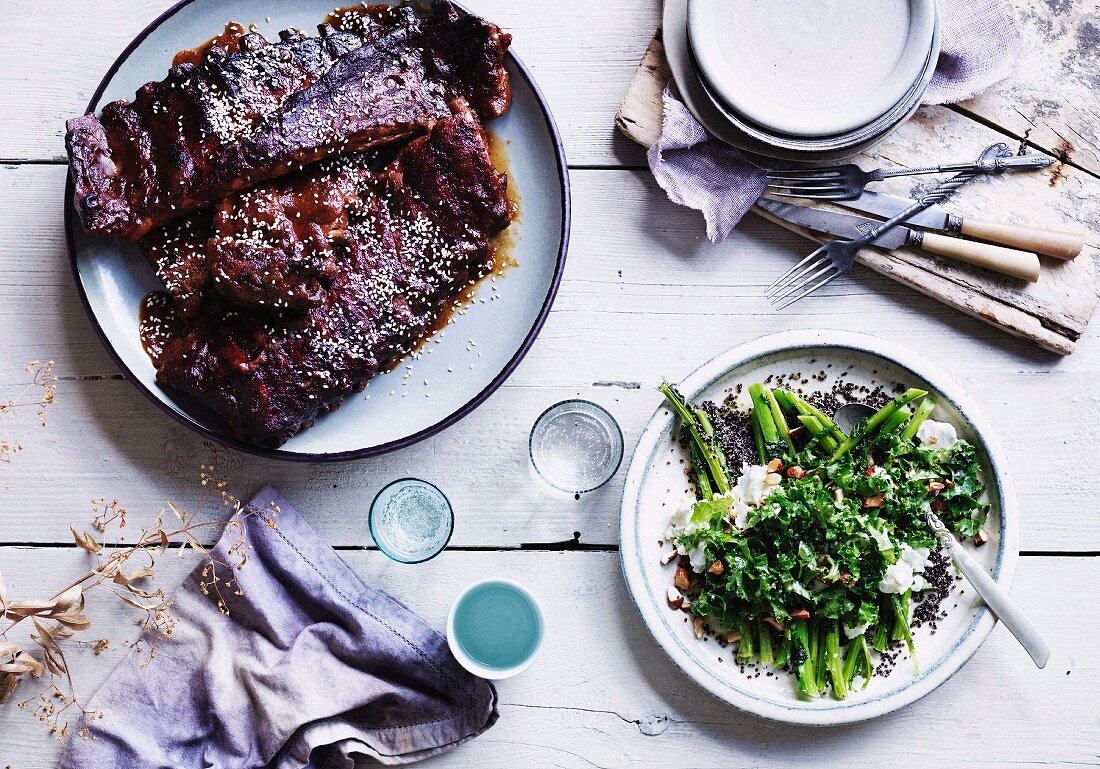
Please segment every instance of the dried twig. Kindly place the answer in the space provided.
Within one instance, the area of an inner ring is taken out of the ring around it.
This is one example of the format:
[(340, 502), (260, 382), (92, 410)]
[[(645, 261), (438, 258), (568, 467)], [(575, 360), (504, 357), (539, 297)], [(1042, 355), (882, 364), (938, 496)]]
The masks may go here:
[[(102, 714), (88, 709), (79, 700), (70, 673), (67, 651), (91, 645), (97, 654), (108, 649), (109, 639), (83, 640), (93, 622), (85, 612), (85, 595), (97, 590), (111, 595), (138, 612), (139, 637), (134, 643), (146, 666), (155, 659), (158, 642), (171, 635), (179, 620), (172, 612), (173, 603), (164, 590), (147, 584), (154, 578), (158, 559), (171, 548), (178, 548), (181, 558), (188, 546), (205, 559), (198, 585), (204, 594), (213, 596), (221, 613), (229, 613), (227, 593), (242, 594), (232, 573), (246, 564), (249, 550), (241, 517), (251, 514), (231, 492), (218, 469), (219, 449), (209, 444), (214, 458), (200, 468), (201, 498), (187, 513), (171, 501), (129, 544), (121, 538), (128, 521), (128, 511), (116, 500), (92, 500), (91, 529), (70, 527), (76, 546), (93, 556), (95, 566), (45, 599), (11, 601), (0, 573), (0, 704), (8, 700), (21, 683), (31, 677), (45, 682), (43, 691), (17, 704), (20, 708), (31, 711), (60, 741), (69, 735), (69, 712), (76, 712), (94, 720)], [(202, 542), (202, 533), (226, 526), (226, 536), (238, 537), (219, 556), (209, 552)], [(29, 620), (33, 627), (28, 649), (9, 639), (13, 629)], [(216, 520), (201, 520), (209, 506), (218, 503), (225, 513)], [(278, 510), (264, 511), (274, 519)], [(179, 521), (167, 526), (166, 520)]]

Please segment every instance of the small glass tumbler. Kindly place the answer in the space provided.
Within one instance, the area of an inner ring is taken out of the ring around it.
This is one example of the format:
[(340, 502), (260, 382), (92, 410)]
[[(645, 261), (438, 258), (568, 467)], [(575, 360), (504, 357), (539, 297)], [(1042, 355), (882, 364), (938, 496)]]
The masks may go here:
[(617, 422), (609, 412), (597, 404), (583, 400), (568, 400), (550, 407), (537, 419), (530, 434), (529, 447), (531, 461), (538, 475), (550, 485), (562, 491), (577, 494), (589, 492), (601, 487), (613, 477), (622, 462), (624, 447), (623, 434)]
[(453, 510), (446, 496), (435, 486), (419, 479), (405, 478), (393, 482), (384, 487), (375, 498), (370, 508), (369, 521), (370, 532), (379, 549), (392, 560), (406, 564), (422, 563), (438, 555), (447, 545), (453, 532), (454, 518)]

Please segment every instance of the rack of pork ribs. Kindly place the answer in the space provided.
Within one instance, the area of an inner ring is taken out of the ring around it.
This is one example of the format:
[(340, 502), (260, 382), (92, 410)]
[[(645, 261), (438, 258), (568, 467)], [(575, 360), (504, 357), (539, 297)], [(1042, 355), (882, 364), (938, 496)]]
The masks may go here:
[(511, 38), (494, 25), (438, 0), (426, 11), (403, 6), (376, 6), (330, 18), (315, 38), (291, 30), (271, 44), (256, 32), (222, 36), (195, 63), (174, 66), (165, 80), (144, 85), (133, 102), (113, 102), (101, 114), (69, 121), (67, 138), (77, 211), (86, 230), (139, 243), (167, 290), (151, 300), (155, 311), (141, 323), (161, 386), (217, 414), (236, 438), (264, 447), (278, 447), (411, 352), (493, 263), (491, 237), (509, 225), (514, 215), (504, 176), (493, 167), (482, 122), (506, 113), (512, 99), (503, 59)]

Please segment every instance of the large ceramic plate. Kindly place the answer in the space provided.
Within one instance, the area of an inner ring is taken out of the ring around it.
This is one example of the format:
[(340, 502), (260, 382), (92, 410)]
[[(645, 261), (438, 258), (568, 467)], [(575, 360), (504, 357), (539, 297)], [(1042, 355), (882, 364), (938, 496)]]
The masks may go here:
[[(553, 118), (531, 75), (514, 54), (507, 56), (514, 98), (510, 112), (488, 126), (507, 159), (510, 185), (518, 195), (521, 216), (504, 235), (511, 244), (509, 252), (517, 264), (494, 282), (481, 284), (479, 300), (425, 347), (431, 351), (374, 380), (364, 393), (350, 396), (342, 407), (273, 452), (230, 439), (216, 418), (186, 409), (156, 385), (154, 368), (142, 348), (137, 330), (141, 298), (161, 286), (136, 247), (86, 235), (73, 213), (71, 181), (66, 193), (66, 220), (71, 258), (82, 298), (105, 345), (138, 388), (169, 414), (206, 436), (249, 452), (300, 460), (339, 460), (369, 456), (409, 445), (456, 422), (479, 405), (507, 378), (532, 344), (549, 310), (564, 267), (569, 228), (569, 190), (565, 157)], [(90, 113), (114, 99), (130, 99), (141, 84), (164, 77), (174, 53), (206, 41), (231, 20), (254, 24), (271, 40), (287, 26), (311, 30), (334, 8), (331, 0), (184, 0), (161, 16), (126, 48), (100, 84), (87, 109)]]
[[(658, 644), (684, 673), (715, 696), (743, 710), (777, 721), (820, 726), (850, 723), (880, 716), (917, 700), (944, 682), (975, 653), (995, 624), (995, 619), (964, 581), (945, 605), (949, 612), (933, 636), (926, 627), (914, 633), (922, 673), (915, 676), (907, 659), (900, 660), (889, 676), (874, 678), (866, 690), (854, 692), (847, 701), (800, 698), (787, 674), (748, 678), (730, 660), (729, 651), (696, 639), (683, 613), (669, 609), (664, 596), (672, 578), (671, 567), (660, 564), (669, 512), (688, 497), (680, 447), (673, 439), (673, 417), (663, 406), (658, 408), (641, 436), (626, 478), (620, 524), (622, 566), (630, 594)], [(928, 389), (938, 405), (934, 418), (951, 422), (978, 448), (991, 506), (989, 524), (990, 542), (973, 554), (1007, 590), (1018, 558), (1018, 513), (1003, 454), (987, 421), (958, 385), (928, 362), (907, 350), (866, 335), (835, 331), (797, 331), (766, 337), (721, 354), (694, 372), (680, 386), (689, 401), (724, 399), (730, 388), (761, 381), (770, 374), (801, 372), (810, 382), (802, 387), (828, 389), (837, 373), (847, 371), (844, 380), (862, 383), (901, 383)], [(809, 375), (824, 370), (830, 378), (818, 383)]]

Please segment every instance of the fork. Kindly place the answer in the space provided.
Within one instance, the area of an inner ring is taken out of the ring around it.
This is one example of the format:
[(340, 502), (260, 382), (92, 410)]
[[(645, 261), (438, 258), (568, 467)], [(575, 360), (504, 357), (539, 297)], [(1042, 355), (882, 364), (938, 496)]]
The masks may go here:
[(1038, 154), (1014, 156), (1005, 144), (1001, 143), (995, 157), (986, 158), (988, 150), (976, 161), (948, 164), (928, 167), (865, 171), (853, 163), (821, 168), (791, 169), (772, 169), (767, 172), (767, 191), (774, 196), (821, 200), (853, 200), (859, 198), (867, 184), (899, 176), (962, 172), (989, 174), (1009, 170), (1046, 168), (1054, 162), (1053, 158)]
[[(850, 269), (860, 248), (873, 242), (886, 232), (920, 212), (947, 198), (963, 185), (979, 175), (981, 171), (972, 168), (956, 175), (938, 186), (907, 209), (869, 231), (859, 238), (851, 240), (832, 239), (810, 254), (774, 282), (765, 290), (764, 295), (778, 311), (783, 309), (827, 284)], [(1002, 144), (991, 146), (984, 151), (975, 166), (992, 159), (1001, 152)]]

